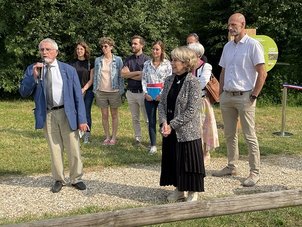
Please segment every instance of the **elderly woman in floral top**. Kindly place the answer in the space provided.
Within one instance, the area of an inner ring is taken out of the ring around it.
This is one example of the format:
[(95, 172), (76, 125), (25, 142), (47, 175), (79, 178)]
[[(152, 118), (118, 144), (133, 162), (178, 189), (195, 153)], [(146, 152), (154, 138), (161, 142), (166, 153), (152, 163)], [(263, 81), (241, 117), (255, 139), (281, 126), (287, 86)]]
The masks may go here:
[(166, 77), (172, 75), (172, 69), (170, 61), (165, 58), (165, 47), (163, 41), (157, 41), (152, 44), (152, 59), (145, 62), (144, 65), (142, 79), (142, 86), (144, 94), (145, 100), (145, 105), (148, 118), (148, 124), (149, 134), (151, 146), (149, 154), (154, 154), (157, 152), (156, 143), (156, 115), (158, 104), (160, 100), (160, 96), (164, 81)]

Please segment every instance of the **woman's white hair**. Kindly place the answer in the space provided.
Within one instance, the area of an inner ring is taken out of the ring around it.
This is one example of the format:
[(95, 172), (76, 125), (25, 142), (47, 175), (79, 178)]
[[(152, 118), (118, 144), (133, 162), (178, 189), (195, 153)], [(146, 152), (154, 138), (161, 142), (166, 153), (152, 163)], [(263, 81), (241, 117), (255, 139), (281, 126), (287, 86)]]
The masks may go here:
[(202, 44), (198, 43), (192, 43), (188, 45), (188, 48), (192, 50), (200, 57), (202, 57), (204, 54), (205, 50)]
[(49, 38), (46, 38), (41, 41), (40, 42), (38, 47), (40, 48), (41, 44), (45, 42), (51, 43), (54, 49), (57, 50), (58, 50), (58, 45), (53, 39)]

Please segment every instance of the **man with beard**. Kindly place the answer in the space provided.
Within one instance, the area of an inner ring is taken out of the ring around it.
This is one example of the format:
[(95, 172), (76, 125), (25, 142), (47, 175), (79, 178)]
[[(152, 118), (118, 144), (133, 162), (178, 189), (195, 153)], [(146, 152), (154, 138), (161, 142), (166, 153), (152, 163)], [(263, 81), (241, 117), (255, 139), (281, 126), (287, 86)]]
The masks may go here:
[(36, 124), (35, 125), (36, 129), (44, 129), (44, 133), (49, 146), (51, 157), (51, 163), (52, 175), (55, 182), (51, 189), (53, 193), (59, 192), (63, 186), (67, 184), (67, 180), (64, 173), (64, 168), (63, 151), (66, 150), (67, 155), (69, 162), (69, 180), (71, 185), (78, 190), (85, 190), (86, 186), (83, 182), (81, 178), (83, 174), (83, 165), (81, 160), (79, 136), (78, 130), (85, 132), (88, 128), (84, 101), (82, 95), (80, 82), (75, 68), (67, 64), (57, 60), (57, 56), (59, 52), (57, 43), (49, 38), (45, 38), (39, 44), (39, 50), (41, 57), (44, 61), (43, 63), (39, 62), (29, 65), (26, 70), (23, 79), (21, 82), (19, 91), (22, 97), (34, 96), (35, 106), (34, 112)]
[(142, 80), (142, 73), (144, 62), (151, 59), (143, 53), (143, 48), (145, 44), (144, 39), (140, 36), (136, 35), (131, 38), (132, 55), (126, 58), (124, 62), (124, 65), (121, 71), (121, 74), (123, 78), (127, 79), (128, 83), (127, 89), (126, 96), (131, 113), (132, 117), (132, 122), (134, 130), (136, 143), (140, 145), (142, 137), (140, 122), (140, 113), (142, 113), (146, 122), (147, 122), (147, 118), (144, 101), (144, 97), (141, 80)]
[(222, 68), (220, 76), (220, 107), (224, 124), (224, 132), (227, 146), (228, 162), (227, 166), (221, 170), (213, 173), (214, 176), (220, 177), (228, 175), (237, 175), (237, 169), (236, 163), (239, 156), (237, 128), (238, 119), (240, 119), (243, 133), (248, 146), (250, 175), (242, 182), (243, 186), (253, 186), (260, 180), (260, 151), (255, 129), (255, 111), (257, 98), (265, 82), (267, 75), (265, 67), (264, 51), (262, 45), (256, 40), (247, 35), (245, 29), (246, 24), (245, 17), (239, 13), (235, 13), (228, 19), (228, 26), (229, 34), (234, 37), (234, 40), (229, 41), (224, 47), (219, 64)]

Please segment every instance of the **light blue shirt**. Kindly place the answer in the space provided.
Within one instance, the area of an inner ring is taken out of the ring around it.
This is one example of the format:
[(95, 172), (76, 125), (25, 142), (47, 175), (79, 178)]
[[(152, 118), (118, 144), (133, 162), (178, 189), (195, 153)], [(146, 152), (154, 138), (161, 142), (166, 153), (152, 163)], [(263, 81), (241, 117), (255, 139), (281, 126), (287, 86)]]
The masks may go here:
[[(114, 55), (113, 54), (113, 59), (110, 65), (111, 84), (113, 90), (119, 90), (119, 93), (122, 94), (124, 93), (124, 80), (121, 75), (121, 70), (123, 66), (123, 63), (121, 57)], [(94, 72), (94, 79), (93, 86), (93, 90), (95, 93), (100, 86), (101, 79), (100, 81), (100, 79), (99, 74), (103, 65), (103, 60), (104, 56), (102, 54), (102, 56), (95, 59)]]

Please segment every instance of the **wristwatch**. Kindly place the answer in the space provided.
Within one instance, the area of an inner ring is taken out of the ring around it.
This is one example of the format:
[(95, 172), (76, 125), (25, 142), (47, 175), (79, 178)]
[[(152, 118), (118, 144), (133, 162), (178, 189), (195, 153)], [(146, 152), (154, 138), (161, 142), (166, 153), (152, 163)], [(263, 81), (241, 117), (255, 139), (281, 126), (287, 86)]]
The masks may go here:
[(253, 101), (257, 99), (257, 96), (252, 94), (250, 96), (250, 100)]

